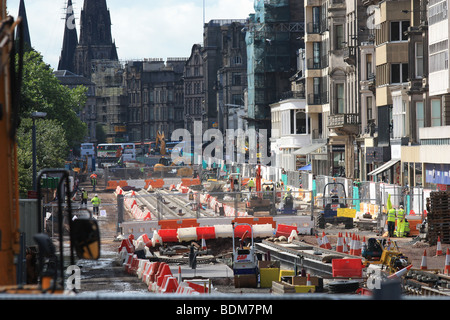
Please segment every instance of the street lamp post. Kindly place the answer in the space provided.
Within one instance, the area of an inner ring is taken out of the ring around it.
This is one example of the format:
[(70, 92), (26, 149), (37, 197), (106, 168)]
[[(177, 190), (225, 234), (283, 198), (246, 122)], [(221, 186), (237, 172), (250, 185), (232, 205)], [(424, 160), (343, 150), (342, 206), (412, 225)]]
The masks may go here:
[(31, 117), (33, 122), (32, 129), (32, 149), (33, 165), (32, 163), (33, 169), (33, 173), (32, 177), (33, 181), (33, 191), (37, 191), (36, 180), (36, 131), (35, 120), (37, 119), (46, 117), (47, 113), (43, 112), (32, 112)]

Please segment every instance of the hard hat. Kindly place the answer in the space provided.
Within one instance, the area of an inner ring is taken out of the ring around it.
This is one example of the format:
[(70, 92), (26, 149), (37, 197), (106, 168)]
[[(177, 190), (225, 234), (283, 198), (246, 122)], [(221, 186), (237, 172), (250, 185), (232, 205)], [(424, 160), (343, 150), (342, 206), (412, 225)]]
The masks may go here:
[(86, 189), (82, 188), (82, 192), (83, 191)]
[(403, 208), (403, 205), (400, 205), (400, 208)]
[(95, 194), (96, 198), (98, 195), (99, 194)]

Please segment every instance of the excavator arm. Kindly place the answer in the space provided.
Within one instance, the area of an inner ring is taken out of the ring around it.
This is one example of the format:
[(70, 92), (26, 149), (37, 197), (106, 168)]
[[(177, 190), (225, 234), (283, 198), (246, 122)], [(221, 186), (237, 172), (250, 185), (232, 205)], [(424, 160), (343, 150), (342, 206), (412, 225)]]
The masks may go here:
[(16, 50), (15, 46), (14, 35), (16, 28), (21, 32), (20, 18), (15, 21), (13, 18), (6, 15), (6, 0), (1, 0), (0, 48), (0, 149), (1, 147), (0, 156), (0, 193), (1, 201), (0, 212), (0, 285), (11, 285), (16, 283), (16, 267), (14, 261), (14, 257), (20, 252), (20, 240), (19, 201), (17, 149), (15, 138), (16, 129), (18, 125), (18, 121), (21, 71), (23, 46), (19, 44), (19, 74), (16, 74)]

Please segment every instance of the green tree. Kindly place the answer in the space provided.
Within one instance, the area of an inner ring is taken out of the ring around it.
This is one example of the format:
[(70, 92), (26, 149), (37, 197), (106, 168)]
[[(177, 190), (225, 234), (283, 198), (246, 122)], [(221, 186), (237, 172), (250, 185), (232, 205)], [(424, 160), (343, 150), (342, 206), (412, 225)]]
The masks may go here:
[[(67, 142), (64, 137), (65, 131), (62, 126), (57, 120), (39, 119), (35, 120), (36, 130), (36, 163), (37, 173), (44, 168), (59, 168), (64, 167), (66, 151), (68, 147)], [(22, 120), (17, 132), (19, 185), (20, 194), (26, 194), (26, 192), (32, 188), (32, 166), (33, 162), (32, 155), (32, 119), (27, 118)]]
[(32, 49), (24, 54), (20, 112), (20, 123), (17, 131), (18, 155), (19, 188), (22, 195), (32, 188), (32, 124), (31, 113), (35, 111), (46, 112), (47, 116), (43, 119), (36, 120), (36, 130), (37, 172), (46, 168), (60, 168), (64, 166), (69, 150), (79, 146), (86, 133), (86, 124), (81, 121), (77, 114), (85, 104), (87, 88), (83, 86), (72, 89), (60, 84), (49, 65), (44, 62), (42, 56)]
[(66, 152), (71, 148), (77, 147), (86, 135), (87, 129), (86, 124), (81, 121), (77, 114), (86, 103), (86, 98), (87, 87), (81, 86), (71, 89), (59, 83), (58, 79), (54, 76), (53, 71), (49, 65), (44, 62), (42, 56), (37, 52), (32, 50), (24, 53), (23, 80), (21, 96), (21, 119), (29, 118), (32, 111), (47, 112), (47, 119), (53, 119), (58, 121), (64, 129), (64, 136), (68, 146)]

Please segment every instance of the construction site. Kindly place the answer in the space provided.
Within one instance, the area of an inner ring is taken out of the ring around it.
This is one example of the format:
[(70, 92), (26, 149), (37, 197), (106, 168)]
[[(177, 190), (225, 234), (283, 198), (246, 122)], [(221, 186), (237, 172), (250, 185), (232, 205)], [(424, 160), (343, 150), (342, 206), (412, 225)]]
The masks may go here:
[[(185, 152), (183, 161), (173, 159), (166, 152), (164, 137), (156, 139), (157, 152), (135, 160), (124, 160), (123, 154), (114, 152), (109, 164), (106, 159), (87, 157), (83, 168), (43, 169), (37, 175), (35, 199), (19, 199), (17, 187), (17, 158), (14, 132), (9, 126), (17, 120), (12, 110), (18, 105), (12, 87), (16, 85), (5, 66), (2, 78), (1, 102), (6, 106), (1, 117), (0, 145), (5, 149), (0, 158), (0, 164), (6, 173), (0, 191), (6, 200), (1, 211), (0, 300), (166, 300), (173, 301), (230, 300), (236, 304), (261, 300), (447, 300), (450, 295), (450, 192), (416, 187), (408, 188), (383, 182), (355, 181), (349, 178), (315, 175), (306, 167), (292, 171), (260, 163), (226, 161), (205, 156), (201, 147), (200, 164), (193, 161), (195, 157)], [(263, 60), (260, 68), (275, 73), (267, 78), (257, 66), (248, 77), (256, 83), (249, 89), (250, 117), (264, 123), (268, 116), (263, 109), (262, 82), (276, 83), (275, 74), (285, 67), (283, 59), (293, 55), (261, 47), (292, 41), (301, 26), (296, 23), (268, 24), (263, 29), (251, 30), (255, 60)], [(97, 80), (102, 83), (99, 94), (116, 97), (103, 103), (104, 117), (120, 115), (122, 88), (116, 90), (114, 75), (118, 64), (102, 66), (104, 73)], [(5, 24), (4, 39), (13, 39), (14, 22), (9, 19)], [(284, 5), (268, 7), (283, 18)], [(189, 314), (188, 309), (176, 310), (177, 314)], [(131, 310), (118, 304), (112, 309)], [(111, 127), (105, 133), (112, 135), (116, 128)], [(9, 56), (8, 48), (4, 47), (2, 55)], [(113, 123), (118, 119), (106, 119), (105, 123)], [(109, 106), (118, 112), (106, 112)]]
[[(430, 192), (423, 213), (409, 212), (410, 230), (404, 237), (390, 237), (387, 232), (387, 201), (371, 204), (363, 198), (348, 197), (345, 189), (355, 187), (326, 177), (316, 178), (321, 192), (290, 186), (284, 176), (277, 183), (265, 178), (270, 170), (258, 166), (252, 171), (244, 166), (221, 177), (216, 168), (196, 168), (197, 176), (180, 176), (183, 167), (172, 167), (158, 171), (157, 166), (140, 169), (141, 176), (128, 179), (130, 169), (123, 168), (123, 172), (104, 170), (96, 190), (102, 199), (100, 214), (96, 218), (100, 225), (102, 252), (106, 252), (100, 273), (102, 281), (96, 280), (95, 261), (88, 262), (83, 268), (80, 295), (120, 293), (116, 288), (119, 282), (135, 294), (152, 296), (164, 294), (197, 296), (200, 300), (218, 296), (222, 298), (247, 293), (280, 299), (326, 299), (331, 295), (335, 297), (365, 299), (445, 299), (450, 293), (448, 255), (449, 240), (446, 219), (448, 192)], [(90, 207), (75, 210), (75, 215), (91, 215)], [(390, 205), (397, 207), (396, 193), (388, 196)], [(330, 182), (320, 184), (321, 178)], [(359, 203), (359, 210), (355, 210), (355, 203)]]

